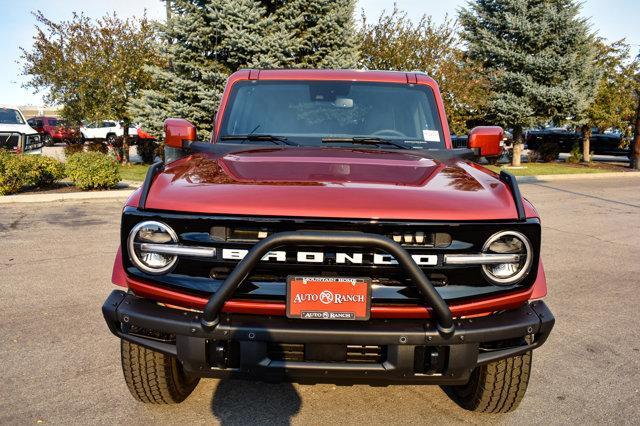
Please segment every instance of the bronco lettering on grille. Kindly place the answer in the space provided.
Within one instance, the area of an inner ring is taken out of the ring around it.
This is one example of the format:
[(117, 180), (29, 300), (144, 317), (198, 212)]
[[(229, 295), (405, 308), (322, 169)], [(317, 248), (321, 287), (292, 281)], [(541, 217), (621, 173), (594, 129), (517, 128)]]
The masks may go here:
[[(386, 254), (375, 254), (351, 253), (335, 252), (335, 264), (365, 264), (365, 255), (367, 259), (366, 263), (378, 265), (396, 265), (397, 261), (390, 255)], [(327, 263), (328, 256), (322, 252), (295, 252), (295, 261), (302, 263)], [(226, 248), (222, 250), (222, 259), (241, 261), (247, 254), (249, 250), (243, 249), (228, 249)], [(432, 266), (437, 265), (438, 255), (414, 254), (411, 258), (420, 266)], [(287, 262), (288, 255), (286, 251), (271, 251), (261, 258), (264, 261)]]

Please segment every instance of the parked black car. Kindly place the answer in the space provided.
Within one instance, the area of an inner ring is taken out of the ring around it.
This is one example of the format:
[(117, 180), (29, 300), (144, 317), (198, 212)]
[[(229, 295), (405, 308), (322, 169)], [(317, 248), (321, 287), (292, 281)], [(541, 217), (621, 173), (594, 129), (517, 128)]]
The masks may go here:
[[(528, 131), (526, 135), (526, 144), (528, 149), (534, 150), (538, 150), (542, 144), (548, 142), (560, 145), (560, 152), (570, 152), (573, 147), (576, 143), (580, 146), (582, 142), (582, 133), (562, 128), (547, 128), (545, 129)], [(590, 141), (590, 149), (594, 154), (605, 155), (621, 155), (630, 156), (630, 151), (629, 146), (624, 146), (624, 141), (620, 133), (601, 133), (594, 129)]]

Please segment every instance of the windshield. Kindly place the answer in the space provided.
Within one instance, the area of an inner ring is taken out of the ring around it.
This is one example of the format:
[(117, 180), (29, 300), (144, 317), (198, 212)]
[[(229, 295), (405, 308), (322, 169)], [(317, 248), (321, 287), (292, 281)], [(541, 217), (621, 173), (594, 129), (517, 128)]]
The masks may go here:
[(25, 124), (25, 123), (19, 111), (14, 109), (0, 108), (0, 124)]
[(429, 149), (444, 149), (444, 138), (433, 91), (428, 86), (391, 83), (294, 81), (247, 81), (237, 83), (233, 86), (223, 120), (219, 140), (223, 142), (234, 142), (228, 138), (237, 135), (271, 135), (283, 137), (293, 143), (305, 145), (320, 145), (329, 138), (378, 138), (405, 144), (410, 147)]

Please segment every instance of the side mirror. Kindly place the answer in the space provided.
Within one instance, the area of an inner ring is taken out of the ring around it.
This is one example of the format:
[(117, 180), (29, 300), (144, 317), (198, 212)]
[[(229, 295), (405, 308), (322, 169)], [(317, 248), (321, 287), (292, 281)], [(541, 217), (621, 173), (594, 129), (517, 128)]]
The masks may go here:
[(185, 147), (185, 142), (189, 143), (195, 141), (197, 138), (196, 129), (194, 125), (187, 120), (176, 118), (170, 118), (165, 120), (164, 124), (165, 140), (165, 144), (171, 148), (182, 149)]
[(479, 126), (472, 129), (470, 133), (469, 132), (467, 147), (475, 152), (478, 157), (487, 157), (500, 156), (502, 152), (501, 142), (503, 141), (504, 136), (504, 132), (502, 128), (497, 126)]

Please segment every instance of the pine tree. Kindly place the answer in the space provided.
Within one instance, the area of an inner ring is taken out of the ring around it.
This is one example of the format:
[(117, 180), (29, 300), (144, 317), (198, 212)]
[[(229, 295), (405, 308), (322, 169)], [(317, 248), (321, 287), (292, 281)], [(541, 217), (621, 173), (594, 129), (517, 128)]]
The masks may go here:
[(181, 117), (192, 121), (197, 127), (200, 139), (208, 138), (213, 126), (213, 120), (227, 77), (240, 68), (289, 68), (294, 67), (339, 68), (351, 67), (356, 64), (358, 53), (353, 26), (354, 0), (321, 0), (317, 2), (269, 0), (171, 0), (167, 23), (158, 25), (160, 38), (164, 41), (163, 52), (169, 66), (151, 68), (155, 84), (153, 88), (144, 92), (143, 96), (132, 103), (131, 109), (139, 122), (157, 133), (161, 133), (163, 121), (169, 117)]
[(471, 58), (481, 61), (489, 75), (492, 94), (487, 106), (488, 114), (496, 123), (513, 129), (514, 143), (513, 166), (520, 165), (523, 129), (536, 123), (551, 121), (558, 124), (579, 118), (592, 101), (598, 78), (598, 71), (594, 64), (593, 35), (586, 20), (579, 17), (581, 5), (574, 0), (476, 0), (460, 12), (460, 21), (464, 29), (462, 36), (466, 42)]
[(292, 60), (288, 65), (299, 68), (352, 68), (356, 67), (359, 55), (354, 21), (353, 16), (355, 5), (355, 0), (289, 0), (281, 2), (281, 6), (275, 10), (276, 19), (283, 24), (286, 29), (292, 36), (294, 50)]

